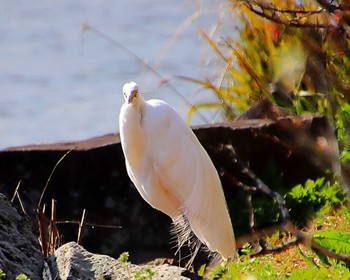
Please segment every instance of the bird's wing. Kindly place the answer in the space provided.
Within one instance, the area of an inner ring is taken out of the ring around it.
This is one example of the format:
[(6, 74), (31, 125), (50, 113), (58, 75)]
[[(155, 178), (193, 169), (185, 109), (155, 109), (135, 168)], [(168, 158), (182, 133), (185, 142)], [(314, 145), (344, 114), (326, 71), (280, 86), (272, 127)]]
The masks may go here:
[(189, 127), (170, 106), (163, 102), (159, 101), (148, 101), (153, 110), (146, 110), (142, 122), (146, 136), (147, 141), (148, 159), (152, 165), (152, 175), (164, 191), (165, 196), (170, 197), (179, 204), (181, 213), (185, 215), (193, 231), (200, 240), (208, 246), (211, 251), (218, 251), (225, 257), (231, 256), (235, 251), (235, 244), (232, 226), (228, 213), (225, 199), (218, 174), (213, 164), (208, 155), (192, 131)]

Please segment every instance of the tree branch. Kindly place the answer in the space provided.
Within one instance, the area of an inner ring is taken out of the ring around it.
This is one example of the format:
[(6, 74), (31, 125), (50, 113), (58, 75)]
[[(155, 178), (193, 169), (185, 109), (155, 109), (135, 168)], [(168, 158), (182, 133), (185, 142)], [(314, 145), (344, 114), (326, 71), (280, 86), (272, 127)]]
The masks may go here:
[(255, 175), (253, 171), (246, 167), (244, 163), (240, 160), (238, 156), (235, 152), (232, 145), (228, 148), (236, 162), (239, 166), (244, 174), (245, 174), (255, 182), (255, 187), (248, 186), (239, 181), (232, 175), (226, 170), (223, 170), (224, 175), (230, 179), (233, 184), (241, 188), (245, 191), (249, 193), (254, 193), (258, 192), (263, 193), (267, 195), (276, 201), (279, 207), (282, 219), (282, 221), (290, 221), (290, 215), (287, 207), (284, 200), (280, 194), (276, 192), (271, 190), (262, 180)]
[[(281, 19), (278, 15), (278, 13), (282, 13), (283, 10), (279, 10), (271, 7), (267, 9), (267, 8), (262, 5), (258, 5), (258, 6), (261, 10), (256, 9), (249, 1), (242, 1), (247, 7), (248, 9), (257, 15), (262, 17), (273, 22), (287, 26), (301, 28), (328, 28), (332, 27), (331, 25), (327, 24), (322, 24), (304, 23), (298, 22), (299, 18), (295, 18), (289, 21), (285, 21)], [(265, 12), (265, 10), (271, 10), (275, 12), (271, 15)], [(285, 14), (286, 13), (292, 13), (292, 10), (286, 10)], [(294, 13), (300, 13), (300, 10), (295, 10)], [(313, 14), (311, 13), (315, 13), (318, 11), (311, 11), (308, 13)], [(304, 12), (307, 13), (307, 11)]]

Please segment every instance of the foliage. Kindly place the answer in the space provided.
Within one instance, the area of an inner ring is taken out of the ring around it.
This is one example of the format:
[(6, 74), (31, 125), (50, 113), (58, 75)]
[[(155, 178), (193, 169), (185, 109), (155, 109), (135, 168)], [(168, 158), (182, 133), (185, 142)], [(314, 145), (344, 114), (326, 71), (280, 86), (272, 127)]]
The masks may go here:
[(155, 273), (150, 267), (146, 266), (146, 268), (145, 266), (141, 272), (139, 271), (135, 272), (135, 280), (143, 280), (152, 279), (152, 278), (155, 274)]
[(20, 274), (18, 275), (17, 275), (15, 279), (18, 280), (28, 280), (29, 278), (24, 274)]
[(203, 277), (206, 267), (206, 264), (202, 264), (204, 265), (201, 265), (197, 272), (197, 274), (201, 277)]
[[(138, 280), (143, 280), (152, 279), (152, 278), (155, 274), (155, 273), (149, 266), (145, 266), (142, 271), (136, 271), (133, 276), (133, 279)], [(129, 252), (123, 252), (118, 258), (117, 260), (126, 268), (128, 275), (128, 279), (132, 279), (130, 273)]]
[(125, 252), (121, 253), (117, 260), (122, 263), (127, 263), (129, 259), (129, 254), (128, 252)]
[(341, 280), (349, 279), (350, 275), (350, 273), (344, 266), (340, 266), (335, 270), (330, 270), (325, 267), (317, 268), (314, 267), (295, 271), (289, 275), (288, 275), (287, 279), (294, 280), (299, 280), (320, 279), (343, 279)]
[(228, 264), (224, 271), (216, 268), (211, 271), (208, 275), (208, 279), (223, 279), (227, 280), (250, 279), (275, 279), (280, 276), (278, 272), (276, 272), (272, 265), (265, 262), (264, 257), (260, 258), (252, 258), (244, 257), (238, 262), (233, 262)]
[[(299, 244), (274, 253), (258, 256), (249, 256), (249, 250), (247, 250), (248, 254), (240, 256), (239, 260), (230, 262), (211, 269), (206, 275), (206, 279), (238, 279), (299, 279), (350, 279), (350, 270), (343, 262), (325, 257), (302, 244)], [(318, 244), (337, 253), (346, 254), (350, 253), (350, 233), (341, 232), (345, 229), (350, 229), (350, 211), (342, 207), (335, 211), (331, 210), (321, 219), (315, 219), (312, 226), (308, 230), (313, 236), (313, 240)], [(266, 240), (269, 244), (281, 245), (281, 234), (278, 232)], [(246, 245), (248, 249), (251, 247)]]
[(245, 243), (242, 247), (240, 251), (241, 254), (244, 255), (248, 255), (252, 253), (253, 252), (253, 248), (251, 244), (249, 243)]
[(226, 275), (231, 273), (228, 269), (227, 263), (225, 262), (211, 269), (208, 275), (206, 276), (210, 279), (224, 279), (224, 278)]
[(129, 254), (128, 252), (124, 252), (122, 253), (121, 253), (117, 260), (120, 262), (123, 267), (127, 270), (127, 274), (128, 278), (126, 279), (131, 279), (130, 272)]
[(294, 97), (292, 105), (288, 107), (290, 114), (302, 114), (308, 112), (324, 114), (329, 117), (330, 122), (336, 125), (339, 143), (340, 157), (343, 163), (350, 162), (350, 134), (344, 133), (350, 129), (350, 48), (350, 5), (346, 0), (330, 1), (305, 0), (295, 1), (230, 0), (233, 9), (227, 10), (237, 22), (235, 27), (238, 31), (238, 36), (221, 36), (215, 39), (215, 33), (211, 36), (200, 30), (203, 37), (212, 48), (222, 66), (222, 71), (215, 69), (215, 73), (221, 73), (211, 79), (199, 80), (186, 78), (213, 92), (218, 97), (218, 102), (209, 104), (197, 104), (189, 109), (189, 119), (196, 110), (215, 106), (219, 107), (227, 120), (232, 120), (251, 105), (264, 98), (268, 98), (274, 101), (274, 97), (271, 93), (277, 88), (289, 97)]
[(340, 149), (341, 153), (340, 154), (340, 161), (343, 163), (349, 163), (350, 161), (350, 139), (348, 135), (349, 135), (350, 120), (350, 105), (346, 103), (339, 107), (338, 109), (335, 120), (335, 124), (337, 131), (337, 137), (339, 141)]
[[(299, 226), (303, 226), (308, 222), (319, 212), (321, 213), (340, 206), (345, 200), (345, 195), (341, 186), (337, 183), (332, 183), (324, 178), (319, 178), (315, 180), (308, 179), (304, 184), (299, 184), (287, 190), (282, 186), (277, 185), (273, 186), (275, 190), (283, 196), (293, 222)], [(279, 223), (280, 219), (280, 210), (277, 203), (265, 194), (255, 194), (252, 198), (252, 205), (254, 213), (255, 226), (260, 227), (266, 225)], [(250, 215), (247, 205), (246, 193), (242, 191), (237, 192), (235, 200), (229, 202), (230, 215), (235, 225), (235, 234), (239, 236), (250, 231), (249, 224)]]
[(337, 184), (331, 184), (323, 178), (318, 178), (320, 179), (314, 180), (310, 179), (306, 181), (304, 185), (299, 184), (293, 188), (284, 196), (292, 217), (297, 223), (302, 224), (308, 220), (319, 210), (324, 207), (328, 208), (334, 207), (341, 204), (345, 199), (343, 191), (341, 187)]
[(299, 246), (298, 248), (298, 252), (301, 257), (302, 257), (303, 261), (307, 263), (311, 268), (317, 267), (317, 268), (319, 267), (313, 258), (307, 254), (303, 252), (303, 251)]
[[(18, 275), (17, 275), (15, 279), (18, 280), (25, 280), (30, 279), (24, 274), (20, 274)], [(0, 279), (5, 279), (6, 277), (6, 275), (2, 269), (0, 269)]]
[(319, 244), (320, 245), (324, 247), (332, 250), (339, 254), (346, 254), (350, 255), (350, 234), (348, 233), (344, 233), (334, 230), (322, 230), (324, 231), (319, 231), (315, 234), (313, 236), (313, 240)]

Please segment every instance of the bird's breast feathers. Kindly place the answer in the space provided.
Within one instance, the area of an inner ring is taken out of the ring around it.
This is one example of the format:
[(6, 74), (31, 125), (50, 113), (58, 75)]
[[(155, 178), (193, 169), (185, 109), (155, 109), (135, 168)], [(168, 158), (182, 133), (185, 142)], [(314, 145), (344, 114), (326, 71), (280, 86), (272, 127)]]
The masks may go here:
[[(205, 174), (198, 174), (199, 171), (198, 166), (208, 161), (207, 155), (189, 126), (180, 117), (168, 104), (160, 100), (149, 100), (143, 105), (143, 110), (139, 112), (134, 106), (129, 106), (125, 109), (124, 114), (126, 121), (121, 120), (121, 125), (124, 136), (122, 139), (126, 157), (129, 163), (131, 170), (136, 177), (147, 175), (145, 174), (137, 174), (145, 170), (138, 168), (146, 164), (151, 170), (157, 165), (157, 173), (163, 177), (169, 183), (169, 187), (178, 188), (181, 186), (193, 186), (199, 177), (205, 177)], [(170, 186), (173, 182), (177, 182), (179, 185)], [(137, 122), (137, 117), (141, 120)], [(183, 178), (187, 178), (187, 183)]]

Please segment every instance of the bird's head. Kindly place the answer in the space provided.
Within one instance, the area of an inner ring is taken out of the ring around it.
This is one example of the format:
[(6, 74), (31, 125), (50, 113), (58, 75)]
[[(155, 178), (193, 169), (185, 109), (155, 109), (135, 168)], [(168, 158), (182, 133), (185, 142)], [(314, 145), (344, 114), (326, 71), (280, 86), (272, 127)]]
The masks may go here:
[(138, 97), (139, 93), (138, 85), (135, 82), (131, 81), (126, 83), (125, 83), (122, 90), (123, 92), (124, 97), (128, 104), (133, 104), (133, 101)]

